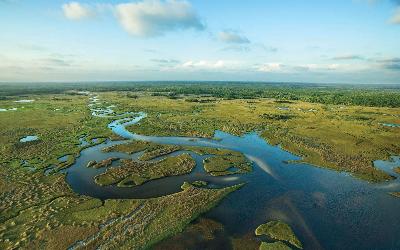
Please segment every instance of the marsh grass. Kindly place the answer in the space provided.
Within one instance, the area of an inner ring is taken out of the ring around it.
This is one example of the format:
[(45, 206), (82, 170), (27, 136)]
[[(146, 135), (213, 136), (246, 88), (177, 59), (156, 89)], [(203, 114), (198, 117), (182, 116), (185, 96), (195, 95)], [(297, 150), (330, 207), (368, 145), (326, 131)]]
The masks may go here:
[(161, 178), (169, 176), (176, 176), (190, 173), (195, 168), (195, 162), (189, 154), (183, 154), (181, 155), (168, 157), (156, 162), (140, 162), (132, 160), (121, 160), (121, 166), (108, 168), (104, 173), (100, 174), (95, 177), (95, 182), (100, 185), (104, 186), (108, 185), (117, 184), (121, 187), (127, 187), (140, 185), (147, 181)]
[(255, 231), (255, 234), (258, 236), (265, 235), (275, 240), (283, 241), (287, 242), (296, 247), (302, 249), (302, 245), (300, 241), (298, 239), (289, 225), (280, 221), (271, 221), (265, 224), (260, 224)]
[[(100, 143), (108, 138), (121, 140), (106, 127), (111, 119), (93, 117), (87, 107), (88, 101), (87, 96), (49, 91), (50, 94), (30, 94), (24, 97), (8, 96), (0, 98), (0, 107), (17, 107), (16, 111), (0, 113), (0, 249), (36, 248), (47, 249), (63, 249), (80, 240), (87, 241), (87, 248), (149, 248), (159, 241), (182, 231), (189, 223), (214, 206), (224, 197), (242, 186), (238, 185), (222, 189), (200, 188), (185, 182), (182, 192), (157, 198), (133, 200), (100, 200), (75, 194), (65, 182), (65, 175), (59, 174), (44, 176), (42, 171), (49, 166), (59, 164), (58, 168), (68, 167), (83, 148), (79, 146), (79, 138), (85, 135), (88, 139), (101, 138), (95, 143)], [(357, 106), (346, 105), (340, 106), (328, 104), (337, 102), (333, 99), (323, 104), (309, 102), (323, 102), (312, 98), (296, 100), (287, 93), (272, 95), (280, 100), (290, 98), (292, 102), (284, 102), (289, 110), (278, 110), (274, 99), (259, 98), (252, 92), (241, 93), (240, 98), (251, 97), (253, 100), (239, 99), (235, 91), (229, 91), (222, 95), (216, 94), (210, 89), (212, 97), (192, 94), (187, 98), (183, 95), (153, 96), (146, 92), (136, 92), (134, 97), (123, 92), (102, 92), (100, 98), (117, 105), (116, 112), (133, 111), (145, 111), (149, 117), (128, 129), (140, 134), (153, 135), (195, 136), (212, 138), (216, 129), (237, 135), (257, 131), (270, 142), (303, 157), (303, 161), (320, 166), (348, 172), (370, 181), (380, 181), (392, 178), (373, 167), (372, 161), (400, 154), (400, 135), (398, 128), (381, 126), (380, 123), (400, 123), (399, 112), (397, 94), (366, 94), (368, 103), (378, 106), (393, 106), (398, 108)], [(156, 162), (154, 170), (143, 164), (139, 172), (129, 167), (132, 162), (126, 162), (129, 172), (112, 176), (108, 182), (126, 186), (165, 176), (190, 172), (193, 167), (193, 159), (168, 159), (164, 163)], [(203, 155), (212, 154), (222, 158), (228, 153), (224, 150), (197, 148), (189, 149)], [(151, 159), (176, 149), (157, 147), (151, 149), (145, 159)], [(39, 135), (40, 140), (20, 144), (19, 139), (29, 134)], [(13, 103), (20, 98), (35, 99), (33, 103)], [(23, 161), (39, 170), (30, 172), (23, 168)], [(143, 146), (137, 145), (131, 148), (120, 150), (143, 151)], [(64, 155), (71, 155), (65, 163), (59, 163), (58, 158)], [(347, 103), (365, 103), (360, 98)], [(280, 238), (282, 231), (278, 230), (273, 234)], [(377, 96), (385, 97), (376, 101), (370, 98)], [(196, 98), (201, 101), (187, 101), (188, 98)], [(391, 195), (400, 196), (397, 191)]]
[(259, 250), (290, 250), (292, 249), (283, 243), (279, 241), (277, 242), (270, 243), (264, 242), (262, 242), (259, 248)]
[(111, 165), (112, 165), (113, 162), (119, 159), (120, 158), (115, 157), (112, 157), (105, 159), (99, 162), (94, 161), (90, 161), (87, 165), (87, 167), (95, 168), (95, 169), (107, 167)]
[[(56, 95), (42, 95), (29, 97), (37, 101), (29, 103), (18, 104), (19, 110), (12, 112), (1, 112), (0, 115), (0, 139), (1, 143), (0, 152), (0, 162), (7, 163), (14, 161), (26, 160), (31, 165), (38, 169), (43, 169), (53, 164), (59, 164), (58, 159), (60, 156), (68, 154), (77, 156), (82, 148), (79, 148), (79, 139), (83, 133), (95, 137), (102, 137), (107, 138), (113, 136), (107, 127), (108, 120), (92, 117), (87, 107), (87, 97), (78, 95), (73, 96), (62, 94)], [(24, 143), (20, 143), (18, 139), (28, 134), (34, 134), (39, 136), (40, 140)], [(72, 163), (72, 159), (69, 158), (67, 163), (60, 164), (60, 168), (68, 167)], [(11, 100), (0, 100), (0, 105), (11, 102)]]
[(276, 110), (277, 103), (272, 99), (255, 99), (251, 100), (237, 99), (232, 100), (220, 99), (212, 103), (187, 102), (181, 99), (171, 99), (161, 96), (152, 96), (143, 91), (135, 103), (128, 100), (118, 93), (107, 93), (106, 96), (128, 110), (137, 110), (146, 112), (149, 116), (138, 124), (130, 126), (128, 129), (140, 134), (166, 136), (191, 136), (212, 138), (216, 129), (236, 135), (257, 131), (270, 143), (274, 145), (280, 145), (286, 150), (303, 157), (303, 161), (314, 165), (351, 173), (355, 176), (368, 181), (376, 182), (394, 178), (373, 166), (373, 161), (380, 159), (385, 160), (391, 156), (400, 154), (400, 134), (398, 128), (384, 127), (380, 123), (399, 123), (398, 108), (357, 106), (310, 103), (294, 100), (285, 104), (289, 110)]
[(231, 174), (246, 173), (251, 171), (251, 165), (249, 161), (242, 154), (234, 152), (230, 152), (225, 155), (219, 155), (210, 157), (203, 160), (205, 170), (212, 175), (217, 176)]
[(6, 168), (8, 179), (1, 179), (1, 183), (7, 188), (1, 190), (0, 201), (0, 249), (30, 248), (51, 249), (65, 249), (81, 240), (87, 240), (88, 248), (117, 247), (133, 247), (137, 249), (146, 248), (163, 239), (183, 230), (194, 219), (217, 204), (221, 199), (242, 186), (239, 185), (222, 189), (201, 189), (187, 183), (182, 191), (175, 194), (152, 199), (110, 200), (104, 201), (74, 194), (66, 184), (62, 175), (44, 176), (39, 172), (32, 175), (25, 172), (17, 166), (10, 170), (3, 165), (1, 169)]

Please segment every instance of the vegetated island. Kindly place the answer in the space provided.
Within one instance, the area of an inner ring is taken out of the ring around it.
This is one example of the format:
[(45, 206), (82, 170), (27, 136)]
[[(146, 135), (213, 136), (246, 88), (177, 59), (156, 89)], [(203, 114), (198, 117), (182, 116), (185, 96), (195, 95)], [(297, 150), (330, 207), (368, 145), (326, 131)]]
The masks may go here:
[[(283, 241), (288, 243), (296, 247), (297, 248), (302, 249), (303, 247), (301, 243), (294, 233), (290, 226), (287, 224), (283, 222), (279, 221), (270, 221), (270, 222), (263, 224), (262, 224), (256, 228), (255, 233), (258, 236), (265, 235), (274, 240)], [(284, 246), (288, 247), (287, 246), (281, 242), (282, 243), (276, 243), (272, 245), (269, 245), (272, 243), (265, 243), (260, 246), (260, 250), (263, 246), (264, 249), (268, 249), (268, 247), (272, 247), (272, 246), (284, 248)]]
[(102, 186), (116, 184), (120, 187), (130, 187), (140, 185), (148, 181), (165, 177), (181, 175), (190, 173), (196, 165), (195, 162), (191, 156), (187, 154), (183, 154), (178, 156), (171, 156), (155, 162), (137, 162), (139, 161), (125, 159), (121, 160), (121, 166), (108, 168), (105, 172), (100, 174), (95, 177), (95, 182)]

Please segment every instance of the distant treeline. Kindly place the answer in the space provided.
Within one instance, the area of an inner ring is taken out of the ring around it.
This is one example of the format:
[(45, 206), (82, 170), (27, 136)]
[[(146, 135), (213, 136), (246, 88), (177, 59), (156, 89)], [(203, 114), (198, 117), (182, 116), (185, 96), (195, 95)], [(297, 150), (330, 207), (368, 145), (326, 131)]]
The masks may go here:
[(198, 95), (208, 95), (214, 97), (229, 99), (243, 99), (266, 98), (274, 98), (280, 100), (299, 100), (308, 102), (312, 102), (328, 104), (345, 105), (377, 106), (386, 107), (400, 107), (400, 90), (389, 90), (385, 89), (381, 90), (375, 89), (352, 89), (330, 88), (325, 88), (323, 89), (305, 86), (303, 87), (268, 87), (258, 88), (249, 86), (243, 87), (216, 87), (202, 86), (178, 87), (157, 88), (152, 89), (152, 91), (163, 92), (167, 92), (168, 96), (177, 95), (187, 95), (191, 94)]
[(355, 85), (321, 84), (293, 83), (269, 83), (221, 82), (130, 82), (106, 82), (104, 83), (38, 83), (0, 84), (0, 98), (4, 99), (8, 96), (34, 94), (50, 94), (62, 93), (69, 90), (112, 91), (144, 91), (151, 92), (153, 95), (166, 96), (170, 98), (178, 98), (183, 95), (197, 95), (208, 96), (216, 98), (235, 99), (274, 98), (278, 100), (298, 100), (318, 103), (342, 105), (353, 105), (387, 107), (400, 107), (400, 85)]

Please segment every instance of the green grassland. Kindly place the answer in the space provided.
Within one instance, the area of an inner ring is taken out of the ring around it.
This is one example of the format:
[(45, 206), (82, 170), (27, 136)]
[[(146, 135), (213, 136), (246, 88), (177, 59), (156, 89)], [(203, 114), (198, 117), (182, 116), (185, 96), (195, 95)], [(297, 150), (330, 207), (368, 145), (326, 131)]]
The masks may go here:
[(188, 223), (217, 204), (225, 196), (242, 186), (240, 185), (222, 189), (202, 189), (186, 184), (184, 190), (175, 194), (158, 198), (138, 200), (107, 200), (103, 202), (99, 200), (74, 194), (65, 183), (62, 175), (56, 175), (49, 177), (40, 176), (39, 173), (32, 175), (25, 173), (20, 168), (7, 170), (13, 173), (7, 173), (9, 178), (5, 184), (6, 189), (2, 189), (0, 204), (1, 208), (0, 227), (0, 249), (7, 249), (21, 248), (26, 249), (65, 249), (79, 241), (84, 240), (87, 249), (122, 247), (134, 246), (134, 249), (143, 249), (165, 238), (183, 230)]
[(96, 249), (100, 248), (105, 249), (121, 248), (140, 249), (145, 249), (159, 241), (180, 232), (195, 218), (200, 214), (215, 206), (218, 201), (231, 192), (241, 187), (240, 185), (222, 189), (200, 189), (186, 185), (183, 191), (175, 194), (158, 198), (142, 200), (135, 200), (139, 204), (130, 212), (129, 217), (126, 216), (114, 221), (108, 225), (102, 227), (94, 237), (88, 237), (85, 242), (88, 249)]
[[(34, 171), (22, 166), (27, 165), (40, 170), (54, 164), (58, 168), (65, 168), (71, 165), (82, 149), (79, 145), (79, 138), (85, 136), (89, 141), (93, 138), (99, 138), (99, 143), (106, 138), (117, 139), (107, 127), (109, 119), (92, 117), (87, 107), (89, 97), (79, 95), (58, 94), (54, 95), (41, 95), (29, 96), (29, 99), (36, 99), (31, 103), (14, 103), (13, 101), (24, 97), (9, 97), (0, 101), (0, 106), (6, 108), (15, 106), (19, 109), (0, 113), (0, 180), (0, 249), (28, 248), (53, 249), (65, 249), (80, 240), (95, 239), (88, 244), (88, 248), (110, 244), (141, 247), (145, 248), (184, 229), (188, 223), (217, 204), (219, 200), (241, 186), (222, 189), (204, 189), (185, 184), (185, 190), (176, 194), (153, 199), (137, 200), (100, 200), (75, 194), (66, 183), (64, 174), (56, 174), (45, 176), (42, 171)], [(40, 140), (20, 144), (19, 139), (27, 135), (37, 135)], [(141, 225), (129, 229), (129, 233), (119, 234), (117, 229), (123, 229), (134, 224)], [(68, 155), (66, 162), (59, 162), (58, 157)], [(100, 163), (108, 165), (109, 161)], [(136, 216), (139, 211), (142, 216)]]
[(216, 148), (197, 147), (193, 146), (185, 146), (184, 149), (187, 150), (194, 152), (200, 155), (215, 155), (219, 156), (228, 155), (238, 154), (239, 153), (231, 150)]
[[(42, 169), (52, 164), (59, 164), (60, 169), (66, 167), (73, 163), (75, 157), (82, 148), (79, 147), (79, 138), (85, 134), (89, 138), (114, 137), (107, 127), (108, 120), (91, 116), (90, 112), (87, 107), (88, 100), (88, 96), (59, 94), (60, 95), (48, 95), (28, 96), (36, 101), (30, 103), (14, 103), (13, 101), (21, 98), (16, 98), (9, 100), (0, 100), (0, 107), (12, 106), (19, 108), (15, 111), (0, 112), (0, 139), (1, 143), (0, 148), (0, 162), (10, 164), (19, 164), (22, 160), (26, 160), (28, 164), (34, 166), (38, 169)], [(40, 140), (22, 143), (18, 140), (27, 135), (37, 135)], [(57, 158), (68, 154), (72, 156), (66, 163), (59, 163)]]
[(187, 174), (191, 172), (195, 166), (195, 162), (191, 156), (187, 154), (183, 154), (181, 155), (172, 157), (168, 157), (156, 162), (140, 162), (132, 160), (121, 160), (121, 166), (108, 168), (104, 173), (100, 174), (95, 177), (95, 182), (100, 185), (104, 186), (108, 185), (117, 184), (121, 187), (137, 186), (143, 184), (144, 182), (169, 176), (173, 176)]
[[(214, 176), (218, 176), (230, 174), (240, 174), (250, 172), (252, 168), (250, 164), (244, 156), (245, 155), (236, 152), (232, 152), (225, 155), (220, 155), (214, 156), (204, 159), (204, 169), (209, 173)], [(235, 167), (235, 170), (230, 170)]]
[(262, 242), (259, 248), (259, 250), (288, 250), (292, 249), (283, 243), (278, 241), (278, 242), (269, 243), (265, 242)]
[(282, 101), (271, 99), (253, 99), (249, 100), (239, 99), (228, 100), (220, 98), (215, 98), (210, 102), (202, 103), (186, 101), (191, 97), (183, 96), (177, 100), (162, 96), (153, 96), (145, 92), (138, 93), (135, 99), (127, 98), (126, 93), (114, 92), (102, 93), (103, 97), (114, 102), (128, 110), (148, 112), (148, 117), (139, 123), (129, 127), (130, 130), (140, 134), (167, 136), (192, 136), (213, 137), (215, 129), (238, 135), (257, 130), (271, 144), (280, 145), (285, 149), (303, 157), (303, 161), (318, 166), (349, 172), (358, 177), (366, 180), (376, 182), (393, 178), (379, 169), (374, 168), (373, 160), (386, 159), (391, 155), (400, 155), (400, 137), (399, 128), (393, 127), (385, 127), (380, 123), (400, 123), (399, 108), (336, 105), (313, 103), (298, 101)]
[(181, 147), (180, 146), (172, 145), (160, 145), (154, 144), (156, 145), (152, 145), (146, 149), (146, 151), (138, 158), (143, 161), (147, 161), (155, 158), (169, 154), (176, 151), (180, 150)]
[[(149, 199), (113, 200), (100, 200), (75, 194), (68, 185), (63, 174), (44, 175), (43, 170), (52, 165), (58, 169), (70, 167), (82, 149), (79, 145), (79, 138), (85, 136), (89, 141), (93, 138), (99, 138), (98, 144), (106, 138), (117, 139), (107, 127), (111, 119), (93, 117), (87, 107), (88, 96), (47, 89), (48, 93), (35, 92), (26, 96), (18, 96), (19, 91), (5, 97), (6, 89), (1, 89), (0, 108), (17, 108), (17, 110), (0, 112), (0, 249), (64, 249), (81, 240), (87, 249), (104, 248), (147, 248), (164, 239), (181, 231), (192, 221), (215, 205), (228, 194), (241, 187), (241, 185), (220, 189), (210, 189), (185, 183), (182, 191), (172, 195)], [(133, 132), (148, 135), (161, 135), (213, 137), (216, 129), (239, 135), (255, 130), (271, 143), (303, 157), (303, 161), (319, 166), (347, 172), (369, 181), (380, 181), (393, 178), (374, 168), (372, 162), (378, 159), (387, 159), (392, 155), (400, 155), (400, 128), (386, 127), (380, 123), (400, 123), (397, 93), (360, 93), (354, 99), (349, 91), (339, 96), (339, 102), (334, 99), (335, 95), (327, 94), (320, 100), (301, 92), (298, 98), (289, 94), (246, 91), (237, 97), (234, 90), (215, 92), (210, 88), (207, 95), (192, 90), (178, 89), (174, 93), (164, 87), (157, 90), (143, 88), (135, 92), (117, 91), (100, 93), (100, 100), (107, 100), (107, 104), (117, 104), (116, 112), (131, 111), (143, 111), (149, 115), (139, 123), (128, 128)], [(139, 185), (145, 181), (166, 176), (188, 173), (194, 168), (194, 161), (186, 154), (153, 163), (144, 163), (138, 167), (133, 161), (122, 161), (124, 171), (120, 173), (111, 167), (105, 173), (105, 184), (118, 184), (122, 186)], [(145, 151), (141, 160), (150, 160), (177, 150), (188, 150), (204, 155), (212, 154), (218, 160), (212, 165), (212, 169), (228, 169), (234, 161), (242, 162), (242, 155), (236, 159), (220, 160), (231, 152), (224, 150), (193, 147), (181, 147), (129, 142), (112, 149), (129, 153)], [(18, 141), (26, 135), (37, 135), (40, 140), (23, 143)], [(19, 99), (35, 99), (33, 103), (14, 103)], [(68, 155), (67, 162), (59, 162), (58, 157)], [(23, 166), (34, 166), (36, 172)], [(115, 170), (115, 176), (110, 175)]]
[(182, 147), (174, 145), (163, 145), (149, 142), (137, 141), (130, 141), (130, 142), (122, 144), (111, 146), (103, 149), (104, 152), (110, 152), (115, 151), (122, 152), (130, 154), (139, 152), (144, 151), (144, 153), (138, 158), (143, 161), (147, 161), (158, 157), (163, 156), (182, 149)]
[(128, 141), (130, 142), (115, 145), (107, 147), (101, 150), (104, 152), (121, 152), (129, 154), (131, 154), (143, 151), (147, 149), (152, 143), (143, 141)]
[(222, 224), (212, 220), (208, 219), (201, 218), (193, 224), (188, 226), (183, 232), (177, 235), (163, 241), (158, 244), (153, 248), (157, 250), (174, 249), (194, 249), (200, 245), (198, 244), (209, 244), (208, 248), (217, 237), (220, 237), (224, 229)]
[(114, 161), (118, 160), (119, 158), (114, 157), (110, 157), (110, 158), (105, 159), (99, 162), (94, 161), (90, 161), (87, 165), (87, 167), (96, 168), (96, 169), (110, 166), (113, 162)]
[(176, 151), (183, 150), (191, 151), (197, 154), (202, 155), (229, 155), (240, 154), (231, 150), (215, 148), (211, 148), (194, 146), (163, 145), (150, 142), (140, 141), (128, 141), (128, 142), (107, 147), (101, 151), (108, 152), (121, 152), (131, 154), (144, 151), (144, 153), (139, 160), (148, 160), (171, 153)]
[(255, 234), (258, 236), (265, 235), (275, 240), (283, 241), (287, 242), (296, 247), (302, 249), (302, 245), (290, 227), (290, 226), (285, 223), (278, 221), (271, 221), (269, 222), (261, 225), (255, 230)]

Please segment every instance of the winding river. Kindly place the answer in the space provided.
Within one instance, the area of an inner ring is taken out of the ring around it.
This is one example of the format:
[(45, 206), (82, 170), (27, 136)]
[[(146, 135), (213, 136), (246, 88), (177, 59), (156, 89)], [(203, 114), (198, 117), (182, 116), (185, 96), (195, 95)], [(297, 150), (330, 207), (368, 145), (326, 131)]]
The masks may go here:
[[(203, 180), (208, 182), (210, 187), (221, 187), (243, 182), (247, 183), (243, 188), (231, 194), (204, 216), (221, 222), (229, 234), (236, 237), (254, 234), (254, 229), (260, 224), (270, 220), (280, 219), (290, 223), (306, 249), (400, 249), (400, 199), (390, 196), (387, 192), (400, 191), (399, 179), (378, 184), (373, 184), (357, 179), (346, 173), (333, 171), (305, 164), (291, 162), (300, 158), (276, 146), (272, 146), (254, 132), (240, 137), (217, 131), (214, 137), (219, 140), (201, 138), (144, 136), (127, 131), (125, 127), (139, 122), (146, 117), (146, 113), (137, 113), (129, 112), (121, 114), (115, 114), (111, 106), (102, 109), (98, 97), (91, 93), (89, 106), (94, 116), (116, 118), (108, 126), (114, 133), (126, 139), (139, 140), (165, 144), (198, 146), (231, 149), (242, 153), (253, 163), (253, 171), (247, 174), (213, 177), (209, 175), (203, 170), (202, 161), (205, 157), (188, 151), (177, 151), (167, 156), (188, 153), (196, 160), (197, 166), (191, 174), (154, 180), (134, 188), (120, 188), (116, 186), (101, 187), (94, 183), (93, 177), (106, 169), (86, 168), (86, 164), (92, 160), (98, 161), (111, 157), (138, 159), (141, 153), (129, 154), (114, 152), (105, 153), (100, 149), (113, 145), (128, 142), (126, 141), (108, 141), (82, 150), (74, 165), (63, 171), (67, 172), (67, 181), (75, 192), (102, 199), (121, 198), (150, 198), (179, 192), (181, 184), (185, 181)], [(400, 176), (393, 171), (393, 167), (400, 166), (400, 157), (393, 157), (391, 161), (376, 161), (374, 165), (397, 177)], [(116, 160), (112, 166), (120, 164)]]

